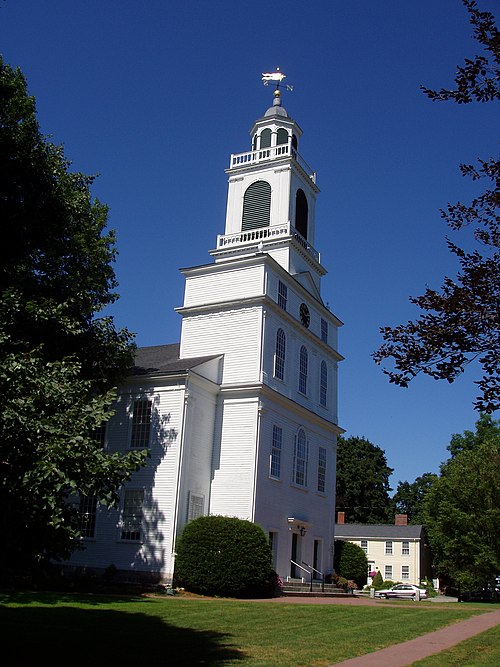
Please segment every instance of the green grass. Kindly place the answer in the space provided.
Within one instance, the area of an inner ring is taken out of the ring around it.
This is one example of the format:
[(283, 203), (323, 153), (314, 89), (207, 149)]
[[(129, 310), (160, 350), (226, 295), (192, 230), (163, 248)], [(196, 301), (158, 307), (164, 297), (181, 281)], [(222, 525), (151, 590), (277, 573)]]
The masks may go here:
[(498, 626), (460, 643), (456, 646), (420, 661), (415, 662), (412, 667), (447, 667), (467, 665), (469, 667), (497, 667), (500, 661), (500, 626)]
[(8, 665), (35, 665), (54, 657), (57, 665), (65, 655), (69, 664), (84, 664), (93, 667), (111, 664), (135, 665), (145, 661), (176, 667), (192, 667), (196, 665), (258, 667), (321, 667), (401, 642), (488, 610), (489, 605), (425, 605), (391, 606), (382, 604), (374, 606), (316, 605), (242, 601), (223, 599), (168, 597), (155, 598), (22, 592), (0, 594), (0, 623), (3, 655), (10, 655)]

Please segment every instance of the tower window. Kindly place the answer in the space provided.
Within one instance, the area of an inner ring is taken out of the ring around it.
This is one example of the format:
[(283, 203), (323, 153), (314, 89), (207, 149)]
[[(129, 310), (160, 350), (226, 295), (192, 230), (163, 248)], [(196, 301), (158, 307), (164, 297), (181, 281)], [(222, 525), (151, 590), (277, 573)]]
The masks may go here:
[(261, 132), (260, 137), (260, 148), (267, 148), (271, 146), (271, 131), (268, 127)]
[(294, 483), (301, 486), (307, 486), (307, 472), (308, 446), (304, 430), (300, 429), (297, 435), (295, 445), (294, 468)]
[(307, 385), (308, 363), (308, 354), (307, 350), (305, 346), (301, 346), (300, 350), (299, 363), (299, 385), (298, 390), (303, 394), (307, 394)]
[(242, 231), (269, 226), (270, 220), (271, 196), (271, 185), (265, 181), (256, 181), (249, 186), (245, 192), (243, 202)]
[(284, 331), (280, 328), (277, 332), (276, 338), (275, 361), (275, 365), (274, 374), (276, 378), (280, 380), (284, 380), (285, 357), (286, 349), (286, 339)]
[(321, 321), (321, 340), (326, 343), (328, 343), (328, 321), (322, 318)]
[(281, 461), (282, 439), (282, 428), (274, 425), (273, 430), (271, 453), (270, 460), (270, 476), (277, 479), (280, 479)]
[(328, 376), (327, 365), (325, 361), (322, 360), (320, 370), (320, 404), (326, 407), (327, 403), (327, 394)]
[(295, 134), (293, 134), (292, 137), (292, 155), (295, 159), (297, 156), (298, 142)]
[(299, 188), (296, 194), (295, 226), (296, 229), (301, 235), (304, 239), (307, 239), (308, 227), (308, 204), (306, 196), (303, 190)]
[(324, 493), (326, 489), (326, 479), (327, 459), (327, 455), (326, 448), (320, 446), (318, 457), (318, 466), (317, 489), (319, 492)]
[(278, 304), (282, 309), (286, 311), (287, 307), (287, 285), (280, 281), (278, 283)]
[(279, 128), (277, 132), (277, 145), (287, 144), (289, 136), (287, 130), (282, 128)]

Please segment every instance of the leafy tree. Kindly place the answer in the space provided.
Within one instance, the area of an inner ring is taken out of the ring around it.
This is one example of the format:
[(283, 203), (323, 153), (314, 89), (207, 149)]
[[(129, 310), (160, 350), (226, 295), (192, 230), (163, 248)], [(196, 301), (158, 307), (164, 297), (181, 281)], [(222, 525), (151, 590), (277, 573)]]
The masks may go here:
[(423, 504), (426, 494), (432, 486), (432, 485), (438, 477), (435, 473), (425, 473), (417, 478), (411, 484), (407, 481), (399, 481), (396, 492), (392, 499), (393, 514), (399, 513), (406, 514), (410, 523), (415, 525), (423, 523)]
[(384, 587), (384, 581), (381, 573), (378, 569), (372, 581), (372, 587), (376, 589), (376, 590)]
[[(479, 161), (477, 165), (461, 164), (461, 172), (475, 181), (482, 180), (488, 184), (484, 192), (468, 203), (449, 204), (441, 214), (451, 230), (460, 230), (472, 224), (477, 248), (468, 252), (447, 238), (448, 249), (457, 257), (460, 269), (455, 280), (445, 276), (441, 291), (428, 288), (422, 296), (409, 299), (424, 312), (418, 319), (396, 327), (383, 327), (381, 331), (385, 342), (373, 355), (377, 364), (392, 358), (394, 370), (384, 369), (391, 382), (404, 387), (420, 372), (452, 383), (472, 361), (479, 361), (482, 375), (477, 382), (480, 392), (473, 406), (479, 411), (491, 414), (500, 407), (500, 225), (499, 207), (500, 160), (495, 157)], [(475, 102), (491, 102), (500, 100), (500, 36), (492, 13), (479, 11), (475, 0), (462, 0), (469, 14), (474, 36), (484, 49), (484, 54), (465, 60), (465, 66), (458, 68), (454, 89), (435, 91), (423, 87), (424, 92), (433, 100), (440, 101), (450, 100), (460, 104)]]
[(482, 414), (476, 424), (476, 432), (467, 430), (462, 434), (453, 434), (450, 443), (447, 448), (452, 458), (456, 457), (461, 452), (474, 450), (484, 441), (490, 439), (496, 439), (500, 438), (500, 422), (493, 419), (491, 415)]
[[(464, 587), (474, 586), (483, 583), (500, 572), (500, 533), (498, 529), (500, 522), (500, 434), (498, 421), (489, 429), (483, 429), (484, 424), (479, 420), (473, 447), (468, 447), (456, 452), (441, 468), (441, 476), (433, 483), (424, 499), (424, 518), (437, 574), (445, 580)], [(463, 441), (471, 442), (467, 432)]]
[(175, 579), (176, 583), (195, 593), (233, 597), (261, 596), (272, 592), (273, 576), (271, 563), (272, 555), (266, 536), (260, 527), (253, 523), (236, 518), (212, 515), (200, 517), (188, 523), (179, 538), (176, 546)]
[(357, 545), (348, 541), (340, 540), (335, 540), (335, 547), (334, 568), (336, 572), (346, 579), (355, 581), (359, 589), (366, 584), (368, 571), (368, 561), (365, 552)]
[(90, 432), (110, 416), (111, 388), (131, 364), (133, 348), (128, 330), (116, 330), (111, 318), (96, 318), (96, 314), (115, 300), (116, 281), (111, 264), (115, 254), (113, 233), (104, 234), (108, 209), (90, 196), (91, 177), (71, 172), (62, 151), (40, 135), (34, 99), (28, 95), (24, 76), (0, 60), (0, 216), (9, 235), (4, 238), (0, 276), (0, 493), (3, 544), (0, 560), (2, 574), (9, 568), (26, 569), (56, 558), (67, 557), (79, 544), (77, 514), (70, 500), (75, 494), (95, 495), (106, 503), (117, 501), (117, 489), (144, 460), (144, 453), (133, 452), (125, 456), (109, 454), (97, 445)]
[(338, 438), (337, 468), (336, 509), (345, 512), (347, 523), (386, 523), (388, 519), (388, 511), (390, 504), (389, 493), (390, 489), (389, 478), (394, 470), (388, 467), (384, 451), (364, 438), (356, 437), (343, 438)]

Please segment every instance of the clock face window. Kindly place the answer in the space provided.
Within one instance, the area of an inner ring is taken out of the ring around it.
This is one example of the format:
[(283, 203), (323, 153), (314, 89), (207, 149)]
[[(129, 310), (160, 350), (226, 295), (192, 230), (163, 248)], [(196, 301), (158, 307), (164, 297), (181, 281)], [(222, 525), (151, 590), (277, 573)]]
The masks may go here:
[(301, 322), (305, 327), (309, 327), (310, 321), (310, 315), (309, 310), (306, 304), (302, 303), (300, 307), (300, 320)]

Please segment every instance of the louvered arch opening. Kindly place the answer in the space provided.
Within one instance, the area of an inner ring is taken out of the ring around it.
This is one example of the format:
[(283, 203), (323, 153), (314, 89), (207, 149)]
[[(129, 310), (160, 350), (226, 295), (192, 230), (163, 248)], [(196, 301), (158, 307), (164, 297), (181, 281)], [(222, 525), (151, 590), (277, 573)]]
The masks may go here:
[(306, 196), (302, 189), (298, 188), (296, 195), (295, 227), (305, 240), (307, 239), (308, 227), (308, 204)]
[(277, 132), (277, 145), (287, 144), (289, 136), (287, 130), (282, 128), (279, 128)]
[(244, 195), (243, 206), (242, 231), (269, 226), (270, 222), (271, 194), (271, 185), (265, 181), (256, 181), (248, 187)]

